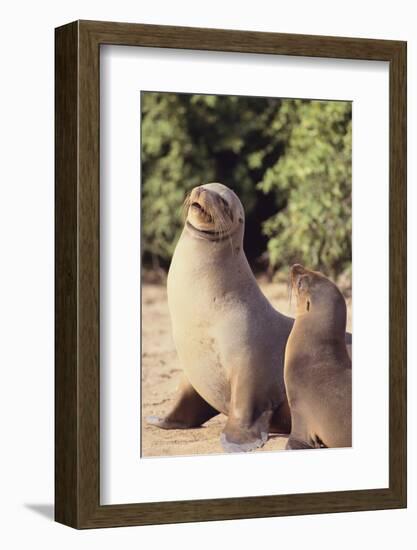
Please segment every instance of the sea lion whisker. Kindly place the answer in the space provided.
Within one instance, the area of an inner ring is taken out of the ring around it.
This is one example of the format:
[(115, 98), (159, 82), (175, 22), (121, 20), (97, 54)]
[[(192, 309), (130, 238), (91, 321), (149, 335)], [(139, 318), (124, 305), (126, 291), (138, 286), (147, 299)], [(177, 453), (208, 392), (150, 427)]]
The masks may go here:
[(229, 225), (228, 221), (223, 213), (221, 213), (221, 217), (220, 217), (222, 229), (223, 232), (225, 232), (229, 229)]
[[(229, 228), (229, 224), (225, 216), (224, 212), (221, 211), (217, 213), (218, 227), (218, 234), (220, 235), (225, 234), (228, 232)], [(230, 248), (232, 255), (234, 255), (235, 251), (233, 245), (233, 241), (232, 236), (231, 234), (227, 234), (227, 238), (229, 242)]]
[(210, 218), (210, 220), (213, 224), (215, 230), (216, 224), (216, 216), (211, 204), (208, 204), (206, 208), (206, 211)]
[(223, 233), (225, 229), (222, 217), (220, 212), (215, 210), (212, 206), (211, 204), (210, 207), (210, 214), (212, 218), (214, 225), (214, 230), (219, 236)]
[(215, 230), (218, 234), (222, 234), (223, 233), (225, 229), (225, 225), (224, 222), (220, 213), (216, 213), (215, 224)]
[(236, 254), (235, 253), (235, 249), (234, 251), (232, 236), (230, 235), (229, 234), (228, 238), (231, 250), (232, 255)]

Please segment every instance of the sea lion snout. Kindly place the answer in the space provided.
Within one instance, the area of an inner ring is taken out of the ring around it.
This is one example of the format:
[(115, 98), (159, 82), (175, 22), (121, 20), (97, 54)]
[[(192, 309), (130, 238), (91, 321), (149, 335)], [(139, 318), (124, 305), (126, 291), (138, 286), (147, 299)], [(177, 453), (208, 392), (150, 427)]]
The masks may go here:
[(204, 208), (211, 205), (213, 200), (212, 193), (208, 190), (201, 186), (193, 189), (190, 196), (190, 201), (191, 205), (195, 203), (198, 204)]
[(306, 271), (304, 267), (300, 264), (293, 264), (292, 268), (291, 266), (291, 271), (295, 273), (305, 272)]
[(291, 268), (291, 273), (292, 277), (294, 277), (298, 275), (301, 275), (309, 273), (309, 271), (300, 264), (294, 264)]
[(189, 202), (189, 213), (190, 217), (195, 219), (195, 221), (204, 224), (204, 229), (209, 229), (213, 222), (213, 200), (209, 191), (200, 186), (193, 189), (190, 195)]
[[(184, 205), (186, 209), (186, 226), (191, 233), (201, 238), (212, 240), (218, 240), (218, 236), (224, 237), (232, 234), (237, 228), (242, 231), (239, 227), (243, 222), (243, 208), (239, 200), (231, 190), (222, 184), (214, 183), (199, 186), (194, 188), (186, 199)], [(235, 220), (240, 217), (242, 221), (238, 224)]]
[(203, 189), (201, 188), (203, 187), (197, 187), (192, 190), (192, 191), (191, 195), (192, 199), (194, 194), (194, 199), (197, 200)]
[(294, 264), (291, 268), (290, 272), (291, 274), (291, 283), (292, 287), (298, 291), (302, 289), (300, 287), (302, 282), (303, 281), (307, 282), (307, 277), (306, 277), (310, 272), (300, 264)]
[(190, 203), (197, 202), (197, 203), (202, 202), (202, 203), (206, 201), (208, 196), (210, 192), (202, 186), (198, 186), (198, 187), (193, 188), (190, 195)]
[(203, 186), (201, 186), (193, 189), (190, 196), (190, 200), (191, 206), (196, 205), (200, 206), (203, 210), (209, 211), (218, 208), (229, 209), (229, 206), (226, 200), (219, 194), (212, 190), (208, 189)]

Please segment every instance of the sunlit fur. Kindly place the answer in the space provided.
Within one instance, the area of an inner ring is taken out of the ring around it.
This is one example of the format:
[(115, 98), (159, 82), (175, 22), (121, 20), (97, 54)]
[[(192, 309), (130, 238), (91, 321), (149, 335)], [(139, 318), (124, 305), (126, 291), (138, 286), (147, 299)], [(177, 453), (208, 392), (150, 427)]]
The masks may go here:
[[(210, 222), (212, 226), (212, 231), (216, 234), (221, 235), (228, 232), (230, 230), (231, 222), (230, 217), (226, 213), (219, 198), (216, 208), (209, 204), (205, 204), (204, 207), (200, 205), (209, 216), (211, 218)], [(192, 197), (194, 189), (186, 195), (182, 208), (182, 216), (185, 221), (187, 219), (191, 205), (199, 199), (195, 200)]]
[[(233, 219), (233, 205), (228, 202), (225, 198), (212, 189), (208, 190), (203, 185), (192, 189), (186, 196), (182, 208), (182, 215), (184, 222), (189, 221), (192, 225), (194, 229), (203, 233), (209, 231), (212, 236), (228, 240), (232, 254), (234, 254), (234, 249), (232, 239), (232, 234), (237, 221)], [(201, 214), (190, 212), (193, 203), (198, 203), (201, 209)], [(198, 220), (199, 217), (203, 219)]]

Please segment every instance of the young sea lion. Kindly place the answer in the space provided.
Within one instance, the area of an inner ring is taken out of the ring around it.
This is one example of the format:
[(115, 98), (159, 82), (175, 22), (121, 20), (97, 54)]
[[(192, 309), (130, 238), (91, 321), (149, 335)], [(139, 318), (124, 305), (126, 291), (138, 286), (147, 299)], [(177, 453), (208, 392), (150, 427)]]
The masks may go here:
[(184, 371), (174, 408), (165, 418), (150, 417), (147, 422), (166, 429), (197, 427), (220, 412), (227, 415), (228, 419), (221, 437), (223, 447), (228, 452), (252, 450), (263, 445), (267, 440), (270, 431), (288, 434), (290, 430), (290, 413), (284, 387), (283, 372), (285, 344), (294, 321), (274, 309), (260, 290), (243, 251), (244, 209), (235, 193), (221, 183), (210, 183), (193, 189), (186, 203), (186, 219), (184, 228), (173, 257), (168, 276), (168, 300), (176, 348)]
[(308, 270), (296, 263), (291, 270), (292, 286), (297, 298), (297, 314), (286, 346), (284, 376), (285, 384), (291, 411), (292, 423), (291, 433), (287, 443), (286, 449), (298, 449), (328, 447), (350, 447), (352, 443), (352, 379), (351, 362), (345, 342), (346, 318), (346, 304), (343, 296), (335, 284), (320, 273)]

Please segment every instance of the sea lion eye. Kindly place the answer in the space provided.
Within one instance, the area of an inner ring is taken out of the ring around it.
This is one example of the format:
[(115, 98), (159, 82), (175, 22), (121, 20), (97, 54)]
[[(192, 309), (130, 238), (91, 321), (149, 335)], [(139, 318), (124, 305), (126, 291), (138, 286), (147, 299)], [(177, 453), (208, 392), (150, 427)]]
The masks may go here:
[(306, 302), (306, 310), (309, 311), (310, 307), (310, 302), (308, 299)]

